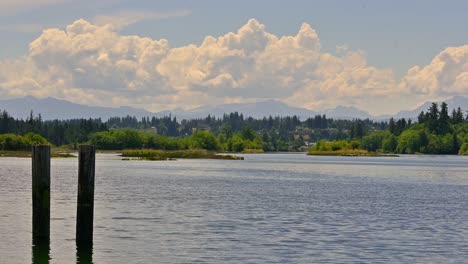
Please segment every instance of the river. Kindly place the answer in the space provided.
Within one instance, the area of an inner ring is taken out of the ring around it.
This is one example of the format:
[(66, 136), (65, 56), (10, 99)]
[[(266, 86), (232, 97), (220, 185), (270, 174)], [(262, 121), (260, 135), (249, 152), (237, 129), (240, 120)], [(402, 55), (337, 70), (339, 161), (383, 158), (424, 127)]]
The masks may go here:
[(300, 154), (257, 154), (245, 155), (245, 161), (213, 160), (140, 161), (122, 161), (118, 156), (110, 154), (98, 154), (96, 164), (94, 242), (91, 248), (77, 249), (75, 243), (77, 176), (77, 159), (51, 159), (51, 238), (49, 247), (35, 249), (31, 240), (31, 160), (27, 158), (0, 158), (0, 263), (31, 263), (42, 255), (49, 259), (49, 263), (322, 263), (396, 263), (464, 263), (468, 258), (468, 157), (446, 156), (356, 157), (319, 157)]

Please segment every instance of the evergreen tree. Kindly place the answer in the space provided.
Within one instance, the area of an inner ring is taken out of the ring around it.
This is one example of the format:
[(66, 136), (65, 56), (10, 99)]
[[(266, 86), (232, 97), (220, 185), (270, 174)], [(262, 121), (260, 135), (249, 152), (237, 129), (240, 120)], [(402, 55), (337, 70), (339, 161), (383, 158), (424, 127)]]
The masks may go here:
[(439, 113), (438, 104), (433, 102), (429, 109), (427, 116), (427, 124), (430, 131), (431, 132), (437, 132), (438, 130), (439, 124), (438, 126), (439, 117)]
[(394, 117), (390, 118), (389, 125), (389, 131), (393, 134), (395, 135), (396, 129), (396, 125), (394, 119), (392, 118)]
[(399, 119), (396, 123), (394, 131), (394, 134), (398, 136), (399, 135), (406, 129), (407, 124), (405, 119), (403, 118), (401, 119)]
[(451, 120), (453, 124), (459, 124), (463, 122), (464, 120), (463, 112), (462, 111), (460, 107), (458, 107), (457, 110), (453, 109), (452, 114), (452, 120)]
[(359, 120), (358, 119), (355, 123), (355, 138), (360, 139), (364, 136), (364, 130), (363, 123)]
[(426, 118), (426, 113), (425, 115), (424, 111), (421, 111), (419, 115), (418, 116), (418, 123), (423, 123), (427, 121)]
[(442, 102), (438, 120), (438, 126), (437, 130), (436, 130), (439, 135), (443, 135), (450, 131), (450, 118), (448, 112), (448, 107), (446, 103), (444, 102)]

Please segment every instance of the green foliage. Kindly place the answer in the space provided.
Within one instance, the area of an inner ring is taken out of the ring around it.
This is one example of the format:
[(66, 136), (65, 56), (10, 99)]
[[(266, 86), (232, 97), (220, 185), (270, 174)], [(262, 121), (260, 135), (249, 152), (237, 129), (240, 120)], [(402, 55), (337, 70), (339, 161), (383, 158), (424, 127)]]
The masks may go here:
[(364, 122), (363, 122), (360, 120), (355, 120), (355, 121), (351, 127), (350, 132), (350, 138), (353, 139), (360, 139), (364, 136), (365, 132), (365, 127)]
[(399, 153), (413, 154), (414, 153), (437, 154), (457, 154), (461, 146), (461, 141), (457, 134), (447, 133), (444, 135), (439, 135), (431, 133), (428, 134), (425, 130), (406, 130), (399, 138), (397, 147), (396, 151)]
[[(446, 103), (442, 102), (440, 110), (437, 103), (433, 103), (426, 114), (424, 118), (419, 118), (424, 121), (430, 133), (433, 133), (439, 135), (444, 135), (449, 132), (451, 132), (452, 126), (451, 128), (450, 124), (456, 124), (460, 123), (463, 119), (463, 115), (461, 112), (457, 114), (457, 111), (454, 110), (453, 118), (451, 119), (448, 112), (448, 107)], [(458, 115), (461, 114), (461, 116)]]
[(374, 152), (370, 152), (367, 150), (359, 148), (360, 142), (358, 141), (352, 141), (350, 142), (345, 140), (329, 142), (322, 140), (317, 142), (313, 148), (308, 151), (308, 155), (319, 155), (342, 156), (378, 156), (379, 154)]
[(397, 136), (398, 136), (406, 129), (411, 125), (411, 120), (406, 121), (406, 119), (404, 118), (400, 119), (395, 122), (395, 121), (392, 117), (389, 122), (389, 132), (394, 135)]
[(127, 129), (122, 130), (114, 130), (94, 133), (90, 135), (90, 143), (94, 145), (99, 149), (110, 150), (135, 149), (148, 148), (154, 149), (169, 150), (199, 149), (214, 150), (220, 150), (221, 146), (218, 140), (211, 132), (203, 131), (196, 131), (193, 136), (178, 138), (170, 138), (165, 136), (161, 136), (154, 133)]
[(439, 113), (438, 104), (436, 103), (432, 103), (432, 104), (428, 111), (426, 115), (426, 123), (428, 128), (431, 133), (433, 132), (436, 133), (438, 129), (439, 125), (438, 123), (439, 117)]
[(464, 143), (461, 147), (458, 154), (461, 155), (468, 155), (468, 143)]
[(454, 108), (452, 112), (452, 116), (451, 120), (452, 124), (458, 124), (463, 123), (464, 119), (464, 116), (462, 111), (460, 107), (458, 107), (456, 111)]
[(264, 143), (251, 127), (247, 126), (243, 127), (240, 133), (234, 133), (232, 137), (228, 139), (225, 145), (225, 150), (233, 152), (242, 152), (246, 150), (263, 150)]
[(423, 131), (419, 131), (410, 129), (405, 131), (401, 134), (399, 138), (398, 143), (396, 150), (397, 153), (407, 154), (422, 153), (421, 148), (427, 144), (427, 136), (425, 132)]
[(192, 148), (197, 149), (204, 149), (214, 151), (220, 150), (221, 146), (218, 140), (211, 132), (205, 131), (198, 131), (193, 134), (192, 138), (192, 142), (193, 142)]
[(440, 137), (441, 141), (440, 150), (439, 154), (457, 154), (459, 149), (459, 147), (458, 146), (454, 146), (453, 141), (453, 135), (449, 133), (446, 134)]
[(448, 132), (450, 131), (450, 118), (448, 112), (447, 104), (444, 101), (441, 105), (441, 109), (439, 114), (439, 118), (437, 124), (437, 133), (440, 135), (444, 135)]
[(243, 140), (254, 141), (257, 137), (257, 136), (254, 130), (249, 126), (244, 126), (246, 127), (243, 127), (240, 134)]
[(148, 148), (166, 150), (182, 150), (198, 148), (204, 148), (209, 150), (242, 152), (247, 150), (260, 151), (288, 151), (301, 149), (304, 145), (320, 141), (339, 141), (335, 144), (327, 143), (325, 148), (336, 149), (365, 149), (369, 151), (383, 151), (387, 153), (458, 153), (464, 143), (468, 143), (468, 117), (465, 118), (463, 109), (458, 108), (449, 115), (446, 104), (434, 104), (425, 112), (420, 113), (417, 124), (412, 124), (410, 120), (401, 119), (388, 122), (377, 122), (370, 120), (337, 120), (328, 118), (324, 115), (316, 115), (301, 122), (297, 116), (287, 117), (265, 117), (261, 119), (247, 118), (237, 112), (224, 115), (220, 118), (210, 117), (179, 121), (171, 116), (159, 118), (153, 117), (144, 117), (140, 120), (134, 117), (115, 117), (103, 122), (99, 119), (83, 119), (43, 121), (39, 114), (36, 118), (32, 112), (26, 120), (12, 118), (4, 111), (0, 111), (0, 134), (11, 134), (3, 137), (2, 148), (24, 148), (25, 144), (11, 135), (24, 135), (29, 132), (40, 135), (53, 144), (74, 146), (86, 142), (94, 144), (100, 149)]
[(49, 144), (49, 142), (38, 134), (31, 133), (27, 133), (26, 135), (5, 134), (0, 135), (0, 150), (7, 150), (11, 151), (22, 150), (30, 150), (33, 145)]
[(374, 152), (380, 149), (382, 149), (383, 141), (386, 137), (390, 137), (391, 134), (387, 131), (378, 131), (365, 136), (361, 139), (360, 146), (363, 149)]
[(238, 134), (236, 134), (228, 140), (226, 146), (227, 144), (227, 149), (228, 151), (237, 152), (241, 152), (246, 148), (246, 144), (247, 142), (243, 140), (241, 136)]
[(433, 102), (427, 113), (421, 112), (418, 117), (419, 123), (413, 125), (408, 121), (401, 119), (396, 122), (391, 118), (388, 131), (378, 131), (363, 137), (360, 142), (360, 147), (370, 151), (377, 151), (380, 149), (387, 153), (395, 153), (412, 154), (416, 153), (435, 154), (453, 154), (462, 153), (461, 148), (468, 140), (468, 122), (464, 121), (461, 109), (452, 111), (452, 118), (448, 114), (447, 103), (442, 103), (440, 111), (437, 104)]
[[(101, 147), (107, 149), (119, 149), (129, 144), (140, 145), (142, 140), (129, 138), (125, 139), (125, 136), (131, 137), (136, 135), (129, 133), (120, 136), (107, 133), (94, 134), (98, 132), (107, 132), (117, 130), (128, 130), (145, 131), (158, 137), (152, 138), (148, 135), (144, 136), (142, 147), (153, 147), (164, 149), (187, 149), (193, 147), (190, 138), (196, 131), (210, 131), (216, 136), (223, 150), (228, 150), (228, 142), (235, 134), (240, 133), (242, 139), (250, 142), (233, 142), (237, 149), (248, 148), (262, 149), (266, 151), (288, 151), (298, 149), (308, 143), (316, 142), (321, 139), (336, 140), (359, 138), (363, 136), (370, 130), (385, 129), (387, 125), (385, 122), (375, 122), (371, 120), (337, 120), (328, 118), (324, 115), (317, 115), (302, 121), (296, 116), (253, 118), (245, 118), (242, 114), (235, 112), (217, 118), (213, 116), (179, 121), (174, 117), (168, 116), (159, 118), (155, 117), (144, 117), (140, 119), (130, 116), (109, 118), (106, 122), (99, 119), (50, 120), (44, 121), (39, 114), (36, 118), (33, 113), (25, 120), (12, 118), (6, 111), (0, 111), (0, 134), (12, 133), (21, 135), (31, 132), (39, 134), (57, 146), (68, 145), (76, 147), (79, 143), (90, 142), (90, 135), (94, 135), (92, 141), (98, 142)], [(259, 134), (262, 143), (261, 148), (258, 140)], [(303, 141), (296, 140), (298, 135)]]
[(398, 144), (398, 140), (397, 137), (390, 133), (386, 133), (386, 134), (382, 142), (382, 150), (386, 153), (394, 153), (396, 150)]
[(423, 151), (421, 152), (428, 154), (437, 154), (441, 152), (441, 141), (439, 137), (437, 135), (433, 134), (429, 134), (428, 137), (428, 141), (427, 145), (423, 147)]
[(317, 142), (313, 148), (313, 150), (320, 151), (332, 151), (345, 150), (356, 149), (358, 145), (359, 147), (359, 142), (357, 141), (353, 141), (354, 143), (349, 142), (344, 140), (328, 142), (324, 140), (319, 140), (321, 141)]
[(138, 132), (134, 130), (113, 130), (109, 131), (99, 132), (89, 135), (90, 143), (94, 145), (99, 149), (112, 150), (116, 150), (130, 148), (142, 148), (146, 139), (142, 132)]

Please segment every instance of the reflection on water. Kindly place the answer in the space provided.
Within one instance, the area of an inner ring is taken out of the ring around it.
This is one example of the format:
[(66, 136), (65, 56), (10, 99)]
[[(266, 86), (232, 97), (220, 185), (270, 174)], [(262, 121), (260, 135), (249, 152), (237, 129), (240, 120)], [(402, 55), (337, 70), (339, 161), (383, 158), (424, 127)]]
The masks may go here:
[(48, 264), (50, 259), (50, 240), (48, 239), (41, 239), (33, 238), (32, 241), (32, 263), (35, 264)]
[(76, 254), (76, 263), (79, 264), (92, 264), (93, 262), (92, 258), (93, 250), (93, 245), (88, 243), (88, 244), (77, 243)]
[[(32, 264), (48, 264), (52, 260), (50, 256), (50, 239), (41, 239), (33, 238), (32, 243)], [(93, 257), (92, 259), (93, 251), (93, 244), (91, 243), (84, 244), (80, 243), (76, 243), (76, 264), (93, 264)]]

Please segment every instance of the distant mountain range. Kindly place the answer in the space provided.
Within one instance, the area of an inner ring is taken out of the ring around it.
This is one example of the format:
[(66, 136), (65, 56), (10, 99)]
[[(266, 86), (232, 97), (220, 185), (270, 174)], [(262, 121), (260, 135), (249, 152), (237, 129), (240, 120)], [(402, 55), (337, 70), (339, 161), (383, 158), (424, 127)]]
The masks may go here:
[[(5, 110), (14, 117), (19, 118), (27, 118), (32, 110), (35, 115), (40, 114), (44, 120), (61, 119), (86, 118), (99, 118), (106, 120), (111, 117), (121, 117), (129, 115), (137, 118), (154, 116), (159, 117), (172, 115), (180, 119), (202, 118), (209, 115), (218, 117), (222, 117), (225, 113), (237, 112), (241, 113), (246, 117), (250, 117), (259, 118), (271, 116), (291, 116), (295, 115), (304, 120), (309, 117), (324, 114), (328, 117), (339, 119), (352, 119), (357, 118), (362, 119), (385, 120), (390, 118), (391, 116), (372, 116), (367, 112), (354, 107), (342, 106), (318, 112), (302, 108), (291, 107), (281, 102), (272, 100), (254, 103), (247, 103), (227, 104), (210, 107), (202, 107), (187, 111), (181, 110), (162, 111), (154, 113), (146, 110), (137, 108), (124, 106), (116, 108), (110, 107), (101, 107), (78, 104), (63, 100), (48, 97), (43, 99), (27, 96), (27, 97), (5, 100), (0, 100), (0, 110)], [(410, 118), (415, 120), (421, 111), (426, 111), (432, 102), (427, 102), (412, 110), (401, 111), (393, 116), (395, 118)], [(459, 107), (468, 111), (468, 97), (456, 96), (446, 100), (450, 110)]]
[(19, 118), (25, 118), (29, 116), (32, 109), (35, 115), (40, 114), (44, 120), (83, 118), (102, 118), (104, 121), (111, 117), (128, 115), (140, 117), (155, 115), (147, 110), (123, 106), (118, 108), (91, 106), (73, 103), (65, 100), (56, 99), (50, 97), (41, 99), (30, 96), (7, 100), (0, 100), (0, 109), (5, 110), (14, 117)]

